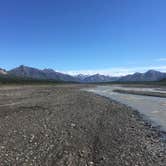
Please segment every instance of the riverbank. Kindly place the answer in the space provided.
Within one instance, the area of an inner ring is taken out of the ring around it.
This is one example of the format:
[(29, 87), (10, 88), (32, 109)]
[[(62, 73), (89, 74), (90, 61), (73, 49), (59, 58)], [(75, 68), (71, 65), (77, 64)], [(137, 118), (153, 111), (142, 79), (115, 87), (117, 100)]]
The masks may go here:
[(62, 166), (66, 165), (71, 166), (87, 166), (117, 166), (121, 165), (126, 166), (134, 165), (147, 166), (155, 166), (157, 165), (164, 166), (166, 162), (166, 143), (162, 142), (160, 138), (160, 133), (155, 130), (152, 130), (151, 127), (141, 120), (138, 114), (130, 108), (104, 97), (88, 92), (80, 91), (85, 85), (74, 85), (52, 86), (29, 86), (0, 89), (1, 94), (0, 97), (0, 125), (0, 163), (3, 165), (53, 165)]
[(166, 93), (157, 92), (143, 91), (129, 90), (116, 89), (112, 91), (115, 92), (116, 92), (124, 94), (132, 94), (137, 95), (152, 96), (157, 97), (166, 98)]

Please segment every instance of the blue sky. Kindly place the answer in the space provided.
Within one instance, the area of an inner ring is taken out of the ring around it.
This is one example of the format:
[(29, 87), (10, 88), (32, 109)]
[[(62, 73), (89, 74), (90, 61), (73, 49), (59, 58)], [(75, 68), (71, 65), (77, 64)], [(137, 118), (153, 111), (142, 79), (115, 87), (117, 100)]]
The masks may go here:
[(166, 71), (166, 1), (164, 0), (23, 0), (6, 0), (1, 2), (0, 9), (0, 67), (10, 69), (22, 64), (38, 68), (51, 68), (68, 73), (86, 73), (90, 74), (97, 73), (116, 75), (131, 73), (137, 71), (142, 72), (149, 69), (154, 69)]

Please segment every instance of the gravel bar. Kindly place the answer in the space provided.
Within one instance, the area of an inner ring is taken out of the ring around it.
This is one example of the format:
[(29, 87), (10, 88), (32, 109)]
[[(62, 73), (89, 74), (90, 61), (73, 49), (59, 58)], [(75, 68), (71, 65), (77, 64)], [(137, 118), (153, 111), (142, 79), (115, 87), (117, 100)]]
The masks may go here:
[(74, 85), (50, 86), (24, 86), (2, 87), (0, 89), (0, 161), (0, 165), (5, 166), (90, 166), (166, 166), (166, 143), (161, 140), (160, 133), (159, 131), (153, 129), (143, 121), (141, 119), (137, 112), (123, 105), (111, 100), (89, 92), (85, 92), (80, 90), (85, 85)]
[(166, 93), (157, 92), (143, 91), (130, 90), (116, 89), (112, 91), (115, 92), (116, 92), (124, 94), (130, 94), (139, 95), (150, 96), (157, 97), (166, 98)]

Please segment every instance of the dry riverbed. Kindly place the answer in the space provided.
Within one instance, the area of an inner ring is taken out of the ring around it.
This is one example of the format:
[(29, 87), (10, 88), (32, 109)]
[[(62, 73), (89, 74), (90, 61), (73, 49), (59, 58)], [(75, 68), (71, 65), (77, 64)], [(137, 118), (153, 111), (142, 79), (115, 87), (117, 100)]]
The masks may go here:
[(80, 91), (84, 85), (61, 85), (57, 86), (24, 86), (2, 87), (0, 89), (0, 165), (5, 166), (11, 165), (30, 166), (30, 165), (37, 166), (92, 166), (166, 166), (166, 144), (160, 138), (160, 132), (152, 128), (140, 119), (139, 115), (134, 111), (127, 107), (111, 100), (94, 94), (89, 92)]

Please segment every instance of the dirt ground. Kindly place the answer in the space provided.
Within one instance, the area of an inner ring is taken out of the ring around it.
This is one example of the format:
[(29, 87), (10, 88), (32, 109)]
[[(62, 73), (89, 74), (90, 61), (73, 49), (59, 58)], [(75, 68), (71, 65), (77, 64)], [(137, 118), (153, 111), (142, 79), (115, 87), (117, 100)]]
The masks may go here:
[(148, 125), (142, 121), (137, 113), (126, 106), (89, 92), (79, 91), (84, 85), (61, 85), (53, 86), (49, 85), (47, 86), (8, 86), (0, 87), (0, 166), (85, 166), (166, 166), (166, 144), (160, 140), (160, 133), (154, 130)]

